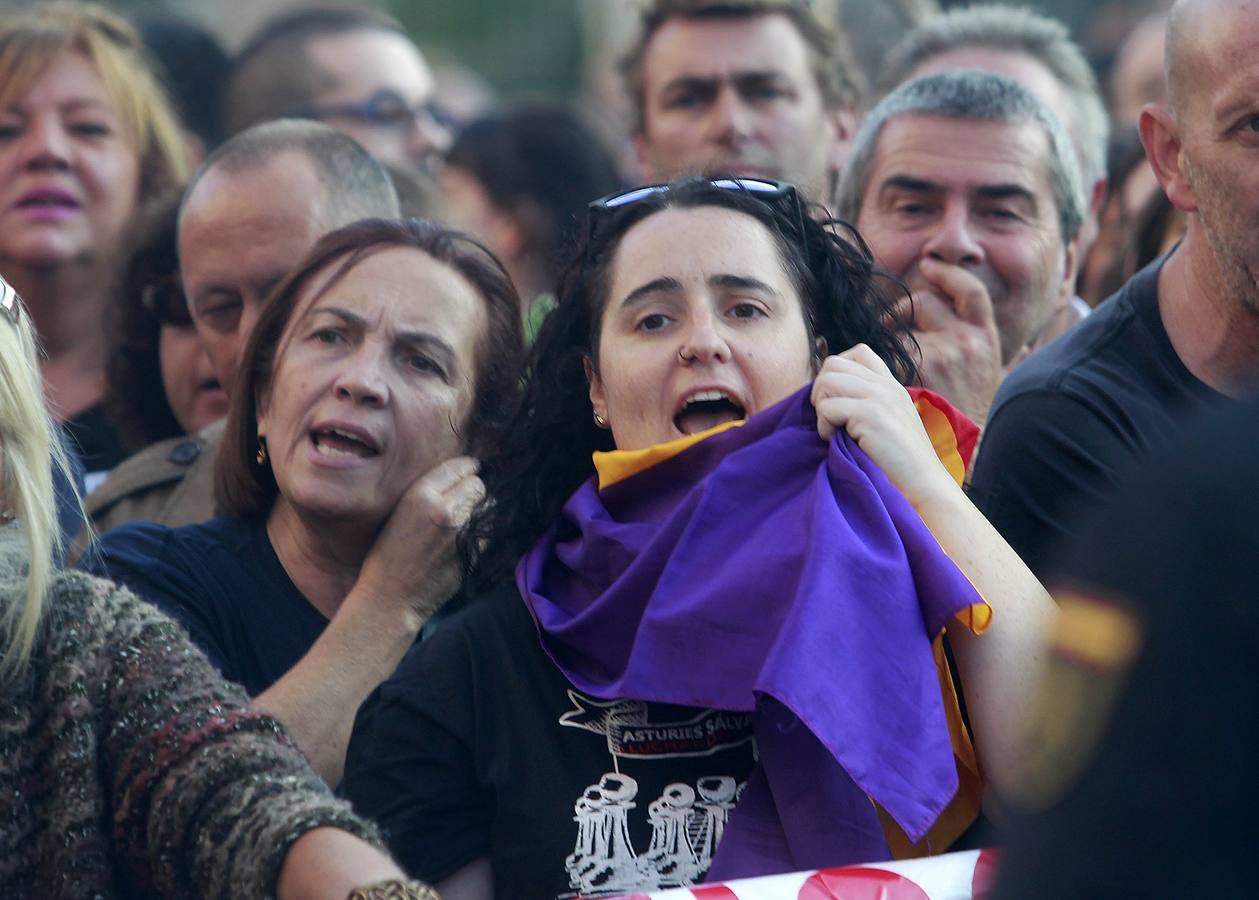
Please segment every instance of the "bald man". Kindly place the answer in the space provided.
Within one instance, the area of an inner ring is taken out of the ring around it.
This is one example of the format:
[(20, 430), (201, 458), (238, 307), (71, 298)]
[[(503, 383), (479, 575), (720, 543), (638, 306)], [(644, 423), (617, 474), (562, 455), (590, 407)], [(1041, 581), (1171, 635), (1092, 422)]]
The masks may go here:
[(1032, 568), (1044, 575), (1062, 541), (1077, 532), (1081, 511), (1107, 495), (1126, 470), (1185, 426), (1186, 414), (1206, 405), (1230, 402), (1244, 393), (1259, 373), (1259, 0), (1181, 0), (1169, 17), (1166, 58), (1169, 92), (1167, 103), (1145, 106), (1139, 127), (1150, 164), (1172, 203), (1186, 214), (1189, 228), (1181, 245), (1143, 270), (1075, 330), (1028, 360), (1006, 379), (994, 402), (972, 478), (972, 497)]
[[(230, 395), (238, 361), (264, 299), (323, 234), (362, 218), (398, 216), (398, 198), (384, 169), (354, 139), (324, 124), (309, 121), (277, 120), (249, 128), (216, 149), (190, 183), (180, 205), (177, 234), (182, 286), (188, 300), (190, 316), (222, 386)], [(172, 438), (148, 447), (121, 463), (84, 503), (97, 533), (130, 521), (151, 521), (174, 527), (207, 520), (214, 515), (213, 488), (214, 463), (224, 430), (220, 421), (195, 434)]]

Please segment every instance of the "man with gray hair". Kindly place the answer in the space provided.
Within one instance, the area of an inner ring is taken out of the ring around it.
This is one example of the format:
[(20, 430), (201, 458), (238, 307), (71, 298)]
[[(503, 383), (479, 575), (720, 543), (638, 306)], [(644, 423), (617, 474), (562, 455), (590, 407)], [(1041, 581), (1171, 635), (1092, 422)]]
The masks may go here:
[(837, 194), (838, 214), (856, 225), (883, 270), (901, 279), (912, 293), (901, 310), (920, 347), (923, 385), (939, 392), (980, 424), (1007, 369), (1025, 356), (1070, 293), (1076, 270), (1084, 200), (1074, 153), (1061, 123), (1036, 96), (1008, 78), (965, 70), (928, 76), (899, 87), (869, 113), (855, 139)]
[[(321, 123), (282, 119), (250, 128), (220, 146), (205, 162), (186, 189), (179, 211), (178, 238), (181, 278), (193, 322), (222, 386), (230, 395), (240, 357), (264, 299), (323, 234), (365, 217), (398, 217), (398, 200), (385, 169), (351, 138)], [(132, 520), (153, 521), (173, 527), (207, 520), (213, 516), (213, 471), (223, 427), (220, 421), (194, 436), (173, 438), (151, 446), (120, 464), (86, 500), (86, 509), (98, 532)]]
[(997, 5), (978, 5), (953, 10), (928, 19), (907, 34), (889, 53), (878, 78), (880, 96), (915, 78), (948, 70), (975, 69), (1011, 78), (1036, 95), (1063, 123), (1072, 139), (1088, 202), (1081, 243), (1081, 255), (1086, 254), (1097, 234), (1097, 218), (1106, 195), (1107, 181), (1106, 165), (1110, 127), (1109, 118), (1093, 69), (1063, 23), (1025, 8)]
[(1140, 271), (1076, 329), (1034, 357), (1007, 380), (996, 398), (972, 476), (972, 495), (977, 504), (1032, 569), (1044, 575), (1064, 540), (1078, 534), (1081, 512), (1107, 495), (1130, 467), (1176, 435), (1194, 410), (1244, 395), (1259, 378), (1259, 131), (1259, 0), (1179, 0), (1169, 16), (1165, 55), (1169, 99), (1142, 109), (1140, 130), (1147, 158), (1170, 202), (1186, 214), (1186, 237), (1173, 251)]

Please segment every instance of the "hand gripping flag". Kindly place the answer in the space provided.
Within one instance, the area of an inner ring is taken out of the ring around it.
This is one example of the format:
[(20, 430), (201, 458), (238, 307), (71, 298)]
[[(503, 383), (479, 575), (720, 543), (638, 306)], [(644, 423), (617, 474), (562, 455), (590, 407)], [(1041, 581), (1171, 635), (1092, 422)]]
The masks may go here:
[[(726, 879), (883, 859), (891, 855), (878, 810), (884, 811), (911, 843), (921, 841), (959, 791), (958, 761), (974, 769), (974, 758), (955, 711), (955, 698), (939, 672), (937, 638), (955, 615), (981, 631), (991, 610), (944, 553), (911, 506), (845, 432), (820, 441), (807, 388), (743, 423), (646, 451), (597, 460), (602, 486), (590, 480), (566, 503), (559, 520), (521, 561), (516, 578), (549, 655), (578, 690), (599, 698), (625, 698), (751, 712), (760, 760), (729, 823), (708, 879)], [(919, 391), (914, 398), (941, 458), (961, 475), (978, 431), (939, 397)]]

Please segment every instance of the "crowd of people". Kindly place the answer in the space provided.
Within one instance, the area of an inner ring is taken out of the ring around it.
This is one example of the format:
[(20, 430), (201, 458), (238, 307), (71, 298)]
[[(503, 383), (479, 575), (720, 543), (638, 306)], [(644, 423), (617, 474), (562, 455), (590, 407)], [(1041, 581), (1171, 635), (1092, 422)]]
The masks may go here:
[(1259, 745), (1248, 573), (1259, 490), (1249, 460), (1259, 356), (1259, 1), (1200, 0), (1153, 5), (1116, 50), (1107, 82), (1062, 22), (1019, 6), (906, 3), (865, 22), (858, 5), (776, 0), (647, 0), (619, 65), (629, 113), (611, 126), (586, 108), (538, 99), (468, 108), (397, 21), (369, 6), (314, 3), (277, 15), (230, 55), (199, 27), (169, 17), (131, 22), (103, 6), (63, 0), (0, 14), (0, 894), (7, 896), (610, 898), (708, 882), (1002, 845), (996, 897), (1227, 896), (1246, 894), (1251, 762)]

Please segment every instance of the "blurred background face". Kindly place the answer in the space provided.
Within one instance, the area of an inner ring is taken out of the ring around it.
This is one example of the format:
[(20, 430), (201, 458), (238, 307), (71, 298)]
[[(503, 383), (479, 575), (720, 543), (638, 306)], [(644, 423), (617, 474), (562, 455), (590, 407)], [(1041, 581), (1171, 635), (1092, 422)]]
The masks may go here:
[(242, 352), (264, 299), (300, 260), (318, 236), (322, 214), (319, 207), (322, 190), (312, 164), (300, 154), (286, 153), (263, 165), (234, 172), (214, 168), (204, 174), (181, 209), (178, 238), (181, 275), (193, 321), (221, 384), (230, 394)]
[(433, 467), (460, 452), (473, 399), (478, 350), (486, 329), (485, 300), (458, 272), (415, 249), (392, 248), (373, 253), (325, 290), (337, 261), (316, 277), (301, 295), (281, 338), (271, 380), (259, 402), (258, 434), (264, 436), (280, 493), (277, 505), (300, 516), (349, 520), (369, 528), (383, 523), (409, 485)]
[(163, 324), (159, 332), (159, 358), (164, 390), (169, 404), (176, 419), (185, 432), (194, 433), (224, 417), (228, 408), (228, 398), (219, 383), (208, 356), (190, 322), (187, 326)]
[(381, 162), (407, 170), (427, 171), (449, 144), (451, 136), (447, 128), (432, 117), (430, 105), (435, 89), (433, 74), (413, 43), (403, 35), (381, 30), (363, 29), (311, 41), (306, 50), (314, 63), (331, 81), (331, 86), (313, 99), (315, 108), (342, 108), (368, 104), (373, 112), (332, 114), (320, 119), (350, 135)]
[(123, 134), (109, 96), (94, 64), (84, 54), (68, 52), (60, 54), (23, 94), (11, 98), (0, 110), (0, 259), (25, 266), (53, 266), (108, 257), (118, 251), (120, 238), (136, 206), (141, 162), (127, 135)]
[(635, 138), (643, 179), (662, 182), (687, 171), (781, 179), (797, 184), (809, 195), (817, 198), (826, 183), (830, 154), (837, 137), (836, 125), (827, 110), (812, 68), (809, 48), (791, 21), (784, 16), (773, 14), (733, 20), (690, 20), (680, 17), (668, 20), (650, 40), (642, 64), (644, 102), (642, 132)]

